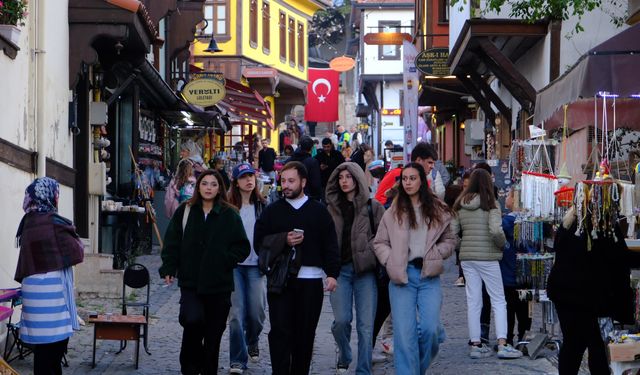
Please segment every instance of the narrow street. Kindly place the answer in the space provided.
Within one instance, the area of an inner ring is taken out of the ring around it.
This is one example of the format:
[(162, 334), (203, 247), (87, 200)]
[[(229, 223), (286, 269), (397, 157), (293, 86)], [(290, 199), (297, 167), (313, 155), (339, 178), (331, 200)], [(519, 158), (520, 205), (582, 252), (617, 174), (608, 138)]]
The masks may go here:
[[(134, 369), (135, 346), (131, 341), (125, 351), (118, 355), (113, 354), (118, 350), (118, 341), (97, 341), (96, 368), (91, 370), (93, 325), (87, 324), (71, 338), (68, 352), (69, 368), (64, 369), (64, 374), (180, 374), (178, 359), (182, 330), (178, 322), (179, 300), (180, 294), (177, 286), (165, 287), (157, 275), (160, 259), (158, 255), (140, 256), (137, 261), (148, 267), (152, 277), (150, 343), (151, 356), (146, 355), (141, 347), (139, 370)], [(544, 358), (531, 360), (527, 357), (515, 360), (498, 360), (496, 356), (474, 361), (468, 357), (465, 294), (463, 289), (452, 285), (458, 273), (453, 260), (449, 260), (442, 280), (445, 298), (442, 315), (447, 334), (447, 340), (441, 347), (440, 353), (428, 372), (433, 375), (456, 374), (507, 374), (511, 375), (538, 374), (554, 374), (558, 372), (550, 361)], [(327, 295), (317, 331), (315, 350), (311, 374), (328, 375), (335, 373), (335, 345), (330, 330), (333, 316)], [(80, 315), (86, 320), (89, 311), (118, 313), (119, 300), (85, 300), (78, 301)], [(260, 341), (261, 356), (259, 364), (251, 364), (245, 375), (270, 374), (267, 337), (269, 329), (268, 319)], [(228, 337), (226, 332), (222, 342), (219, 374), (228, 374)], [(20, 374), (27, 375), (32, 373), (32, 355), (23, 361), (17, 360), (11, 363)], [(374, 364), (374, 375), (396, 374), (390, 357), (388, 362)], [(352, 335), (352, 347), (355, 353), (355, 330)], [(539, 319), (534, 319), (534, 327), (539, 326)], [(350, 374), (355, 373), (353, 365)]]

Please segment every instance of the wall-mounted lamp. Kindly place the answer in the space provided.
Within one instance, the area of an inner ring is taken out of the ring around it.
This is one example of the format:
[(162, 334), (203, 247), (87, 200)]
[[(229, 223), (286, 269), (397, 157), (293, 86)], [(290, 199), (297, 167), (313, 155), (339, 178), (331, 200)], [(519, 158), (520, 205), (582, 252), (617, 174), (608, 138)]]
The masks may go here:
[(204, 51), (205, 52), (213, 53), (217, 52), (221, 52), (223, 51), (219, 48), (217, 43), (214, 37), (212, 36), (210, 40), (209, 45)]

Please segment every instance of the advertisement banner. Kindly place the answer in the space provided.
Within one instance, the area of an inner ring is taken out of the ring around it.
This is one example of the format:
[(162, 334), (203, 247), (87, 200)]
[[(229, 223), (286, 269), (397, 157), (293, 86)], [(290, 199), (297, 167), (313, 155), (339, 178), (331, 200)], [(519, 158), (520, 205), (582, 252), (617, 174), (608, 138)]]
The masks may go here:
[(402, 112), (405, 135), (404, 140), (404, 151), (405, 163), (410, 161), (410, 154), (416, 143), (417, 128), (418, 122), (418, 93), (420, 74), (417, 69), (415, 63), (416, 57), (418, 53), (414, 45), (410, 42), (404, 40), (402, 49), (403, 61), (403, 105)]

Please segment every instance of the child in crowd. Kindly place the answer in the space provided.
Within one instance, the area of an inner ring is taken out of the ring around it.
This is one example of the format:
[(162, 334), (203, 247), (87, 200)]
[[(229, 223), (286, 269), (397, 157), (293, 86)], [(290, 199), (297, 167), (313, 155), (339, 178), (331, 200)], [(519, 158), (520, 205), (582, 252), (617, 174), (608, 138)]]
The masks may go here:
[(504, 293), (507, 306), (507, 343), (514, 346), (514, 330), (516, 317), (518, 322), (518, 340), (515, 344), (523, 340), (526, 332), (531, 328), (531, 319), (528, 312), (528, 302), (520, 299), (516, 287), (516, 262), (517, 250), (514, 241), (514, 229), (516, 217), (514, 203), (514, 191), (512, 188), (506, 197), (505, 206), (510, 212), (502, 217), (502, 227), (507, 241), (503, 249), (503, 256), (500, 262), (500, 266), (504, 288)]

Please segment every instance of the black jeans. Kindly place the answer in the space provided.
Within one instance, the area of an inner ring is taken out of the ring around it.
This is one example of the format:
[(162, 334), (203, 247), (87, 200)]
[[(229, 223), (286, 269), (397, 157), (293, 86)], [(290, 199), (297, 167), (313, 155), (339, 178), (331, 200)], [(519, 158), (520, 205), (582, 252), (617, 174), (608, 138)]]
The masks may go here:
[(34, 375), (62, 375), (62, 359), (66, 351), (69, 339), (68, 338), (61, 341), (47, 344), (41, 344), (33, 345), (34, 361)]
[(303, 375), (308, 374), (312, 356), (316, 329), (320, 316), (323, 300), (323, 284), (322, 279), (303, 279), (291, 278), (282, 294), (268, 293), (267, 297), (269, 308), (269, 314), (271, 329), (268, 336), (273, 375)]
[(383, 280), (378, 279), (377, 284), (378, 295), (377, 296), (377, 304), (376, 313), (374, 321), (373, 334), (373, 340), (372, 344), (375, 348), (376, 339), (385, 321), (389, 315), (391, 311), (389, 296), (389, 281), (388, 277)]
[(504, 286), (504, 290), (507, 307), (507, 320), (508, 324), (507, 337), (507, 343), (514, 345), (514, 333), (515, 321), (517, 318), (518, 326), (518, 341), (520, 341), (524, 338), (525, 332), (531, 329), (531, 319), (529, 316), (528, 301), (523, 301), (519, 299), (517, 289), (513, 287)]
[(585, 349), (589, 349), (588, 362), (590, 373), (594, 375), (610, 374), (607, 358), (605, 344), (601, 337), (598, 320), (596, 316), (571, 305), (555, 304), (563, 337), (563, 343), (559, 355), (559, 375), (573, 375), (578, 374)]
[(187, 375), (194, 375), (198, 374), (209, 375), (216, 375), (218, 369), (220, 342), (225, 329), (230, 306), (230, 293), (202, 295), (197, 294), (195, 290), (181, 287), (179, 322), (183, 328), (183, 335), (180, 355), (181, 373)]

